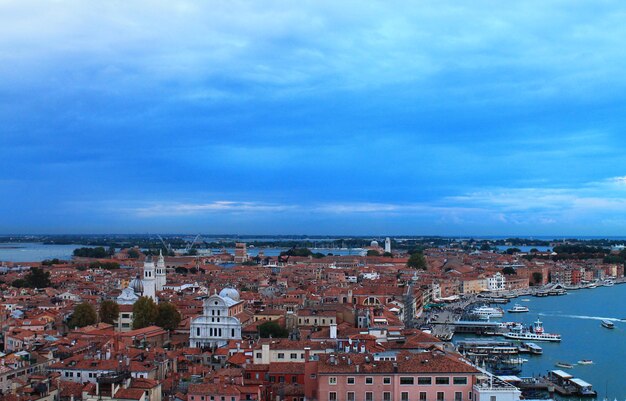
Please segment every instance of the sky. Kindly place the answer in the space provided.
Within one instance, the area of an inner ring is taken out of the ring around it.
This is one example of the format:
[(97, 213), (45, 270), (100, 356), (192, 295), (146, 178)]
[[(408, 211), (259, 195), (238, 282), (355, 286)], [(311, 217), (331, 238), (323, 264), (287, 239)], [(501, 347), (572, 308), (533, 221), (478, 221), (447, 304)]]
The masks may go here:
[(368, 1), (63, 1), (0, 0), (0, 233), (169, 233), (415, 235), (581, 235), (626, 236), (626, 4), (622, 1)]

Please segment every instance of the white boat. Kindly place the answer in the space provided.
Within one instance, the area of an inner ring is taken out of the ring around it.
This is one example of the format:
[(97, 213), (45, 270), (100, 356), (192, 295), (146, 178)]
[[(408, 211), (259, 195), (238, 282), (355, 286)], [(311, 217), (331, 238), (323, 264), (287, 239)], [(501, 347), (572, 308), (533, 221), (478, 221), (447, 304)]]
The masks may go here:
[(519, 304), (515, 304), (513, 308), (509, 309), (508, 310), (509, 313), (522, 313), (529, 312), (529, 308), (521, 305)]
[(478, 316), (481, 319), (499, 318), (503, 317), (504, 313), (501, 308), (495, 307), (482, 306), (471, 310), (471, 314)]
[(588, 360), (584, 359), (585, 360), (579, 360), (577, 363), (580, 365), (589, 365), (593, 364), (593, 361), (592, 360)]
[(612, 280), (608, 279), (602, 282), (603, 287), (604, 286), (612, 286), (616, 283)]
[(537, 320), (533, 325), (530, 330), (526, 331), (513, 331), (503, 334), (504, 337), (515, 340), (523, 340), (542, 341), (561, 342), (561, 334), (555, 334), (545, 333), (541, 321)]
[(602, 320), (601, 325), (606, 328), (610, 329), (614, 329), (615, 326), (614, 323), (608, 320)]

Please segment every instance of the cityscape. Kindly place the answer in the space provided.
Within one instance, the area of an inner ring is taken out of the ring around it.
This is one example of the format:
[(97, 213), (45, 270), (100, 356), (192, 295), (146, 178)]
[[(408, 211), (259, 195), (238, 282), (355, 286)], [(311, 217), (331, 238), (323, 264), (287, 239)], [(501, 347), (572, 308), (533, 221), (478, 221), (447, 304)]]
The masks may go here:
[(420, 0), (402, 2), (198, 0), (146, 1), (1, 0), (0, 13), (0, 401), (626, 401), (626, 112), (626, 23), (626, 3), (615, 0), (568, 2), (553, 0), (515, 2)]

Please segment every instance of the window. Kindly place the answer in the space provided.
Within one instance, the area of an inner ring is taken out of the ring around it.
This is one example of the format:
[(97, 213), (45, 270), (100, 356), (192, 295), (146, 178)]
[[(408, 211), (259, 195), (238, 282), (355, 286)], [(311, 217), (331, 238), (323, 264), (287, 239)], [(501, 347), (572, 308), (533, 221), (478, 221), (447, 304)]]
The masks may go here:
[(337, 401), (337, 396), (336, 392), (329, 392), (329, 401)]
[(366, 377), (365, 380), (365, 384), (370, 385), (374, 384), (373, 383), (373, 377)]
[(348, 377), (347, 380), (347, 384), (350, 385), (354, 385), (355, 383), (355, 378), (353, 377)]
[(278, 353), (277, 358), (280, 359), (284, 359), (284, 353)]
[(383, 392), (383, 401), (392, 401), (391, 397), (391, 393), (389, 392)]
[(471, 400), (472, 400), (472, 392), (470, 392), (472, 391), (468, 392), (468, 399)]
[(301, 359), (305, 359), (305, 354), (303, 353), (301, 353), (300, 356)]
[(449, 378), (447, 377), (436, 377), (435, 382), (435, 384), (440, 385), (448, 385), (449, 383)]
[(421, 392), (420, 391), (419, 396), (420, 401), (426, 401), (427, 397), (427, 393), (425, 392)]
[(387, 384), (385, 385), (391, 384), (391, 377), (384, 377), (383, 380), (383, 384)]
[(454, 377), (453, 380), (453, 384), (456, 385), (466, 385), (467, 383), (467, 377)]
[(490, 401), (496, 401), (496, 398), (498, 397), (494, 396), (490, 396)]
[(413, 385), (414, 383), (414, 378), (412, 377), (400, 377), (400, 385)]
[(290, 356), (291, 359), (297, 359), (297, 354), (295, 353), (291, 353)]
[(431, 385), (432, 383), (432, 378), (430, 377), (418, 377), (418, 384), (421, 385)]
[(256, 352), (256, 357), (258, 358), (262, 358), (262, 353), (258, 352), (257, 354)]
[(444, 392), (437, 392), (437, 401), (444, 401)]
[(200, 336), (200, 330), (199, 326), (196, 330), (196, 335), (199, 336)]
[(315, 379), (316, 378), (316, 374), (311, 374), (310, 377), (311, 379)]
[(455, 392), (455, 401), (462, 401), (462, 392)]
[(297, 383), (297, 376), (292, 376), (291, 381), (293, 383)]
[(409, 401), (409, 393), (407, 392), (402, 392), (401, 395), (401, 401)]
[(346, 400), (349, 401), (355, 401), (355, 393), (353, 392), (347, 392), (347, 395)]
[(373, 392), (366, 392), (365, 395), (365, 401), (374, 401), (373, 396)]
[[(337, 378), (335, 377), (329, 377), (329, 385), (336, 385), (337, 383)], [(336, 397), (336, 394), (335, 395)]]

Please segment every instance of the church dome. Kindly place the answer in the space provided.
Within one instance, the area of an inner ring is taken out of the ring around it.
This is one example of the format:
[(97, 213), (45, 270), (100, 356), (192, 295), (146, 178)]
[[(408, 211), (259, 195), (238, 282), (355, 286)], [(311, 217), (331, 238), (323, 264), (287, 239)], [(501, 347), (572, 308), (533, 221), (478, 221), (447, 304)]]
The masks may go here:
[(230, 298), (235, 301), (239, 301), (241, 299), (237, 290), (233, 288), (227, 287), (220, 291), (219, 296), (222, 297), (226, 297)]
[(128, 287), (132, 289), (136, 294), (142, 294), (144, 290), (144, 288), (142, 280), (137, 276), (129, 283)]

